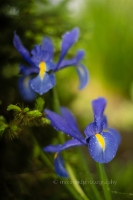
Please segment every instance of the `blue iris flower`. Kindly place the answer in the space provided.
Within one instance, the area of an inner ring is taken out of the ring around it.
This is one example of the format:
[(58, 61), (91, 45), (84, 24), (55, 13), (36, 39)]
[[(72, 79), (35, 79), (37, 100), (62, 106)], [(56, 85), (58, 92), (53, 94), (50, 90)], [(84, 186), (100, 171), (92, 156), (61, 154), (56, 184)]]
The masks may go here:
[(72, 137), (73, 138), (69, 140), (64, 143), (65, 144), (50, 145), (43, 148), (44, 152), (50, 152), (55, 153), (54, 163), (55, 171), (59, 176), (68, 177), (68, 174), (64, 166), (64, 163), (61, 156), (61, 151), (71, 147), (84, 145), (88, 147), (89, 152), (91, 156), (96, 162), (101, 163), (107, 163), (111, 161), (115, 156), (119, 145), (121, 140), (121, 138), (119, 134), (116, 130), (112, 128), (108, 128), (107, 123), (107, 119), (105, 115), (103, 114), (106, 104), (106, 100), (103, 98), (99, 98), (97, 99), (92, 101), (92, 105), (94, 117), (94, 121), (87, 126), (84, 132), (86, 137), (83, 136), (79, 130), (75, 119), (71, 112), (66, 108), (65, 107), (61, 107), (61, 115), (59, 115), (47, 109), (43, 110), (47, 118), (51, 121), (51, 125), (57, 130), (61, 131)]
[(68, 51), (74, 44), (78, 39), (79, 35), (79, 30), (78, 28), (74, 28), (69, 32), (67, 32), (63, 35), (62, 40), (61, 47), (61, 51), (59, 59), (57, 63), (53, 63), (54, 49), (52, 42), (48, 37), (44, 38), (41, 45), (35, 45), (32, 51), (30, 52), (24, 47), (18, 35), (15, 32), (13, 42), (15, 47), (21, 55), (29, 65), (27, 66), (24, 65), (20, 65), (20, 73), (22, 73), (22, 76), (19, 80), (19, 88), (22, 96), (25, 100), (29, 100), (29, 101), (34, 99), (37, 93), (41, 95), (45, 93), (55, 86), (56, 82), (55, 77), (55, 72), (66, 67), (73, 66), (74, 66), (78, 74), (80, 81), (79, 89), (83, 89), (86, 85), (88, 82), (88, 72), (86, 68), (81, 63), (82, 58), (83, 60), (84, 54), (85, 54), (83, 50), (78, 50), (76, 54), (73, 58), (69, 59), (64, 59)]

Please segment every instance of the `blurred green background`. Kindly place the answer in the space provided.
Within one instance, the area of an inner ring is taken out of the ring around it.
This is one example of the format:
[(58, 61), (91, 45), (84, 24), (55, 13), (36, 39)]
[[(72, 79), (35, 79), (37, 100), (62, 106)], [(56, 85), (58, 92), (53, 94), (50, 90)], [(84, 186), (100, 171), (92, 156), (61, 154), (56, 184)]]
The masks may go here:
[[(57, 60), (59, 58), (61, 37), (63, 33), (75, 27), (79, 27), (80, 31), (80, 36), (78, 41), (70, 50), (67, 56), (72, 57), (78, 49), (83, 49), (86, 53), (83, 63), (89, 70), (89, 83), (84, 90), (78, 92), (78, 78), (74, 68), (70, 68), (62, 70), (56, 74), (57, 85), (56, 85), (61, 105), (67, 106), (75, 115), (82, 133), (86, 126), (93, 119), (91, 107), (91, 101), (95, 98), (102, 96), (107, 99), (107, 107), (105, 112), (108, 117), (109, 126), (116, 128), (121, 133), (122, 141), (116, 156), (111, 162), (106, 165), (105, 164), (109, 180), (114, 180), (118, 182), (115, 186), (110, 185), (112, 193), (113, 199), (132, 199), (133, 189), (132, 185), (133, 167), (133, 102), (133, 0), (70, 0), (32, 0), (26, 1), (18, 0), (1, 0), (0, 5), (0, 59), (1, 63), (0, 84), (0, 113), (5, 117), (8, 123), (12, 118), (14, 114), (7, 111), (8, 104), (18, 104), (32, 107), (34, 103), (24, 102), (19, 93), (17, 83), (19, 76), (19, 64), (24, 61), (13, 46), (13, 34), (15, 30), (19, 36), (27, 49), (32, 50), (35, 44), (40, 44), (44, 36), (49, 36), (54, 43), (55, 49), (55, 56)], [(58, 184), (53, 184), (54, 176), (57, 177), (54, 173), (47, 165), (43, 163), (42, 159), (38, 152), (38, 148), (30, 137), (33, 133), (41, 147), (53, 143), (58, 143), (57, 137), (57, 132), (50, 127), (25, 127), (23, 131), (18, 138), (11, 140), (1, 137), (0, 142), (0, 155), (1, 159), (0, 168), (0, 199), (63, 199), (73, 198), (69, 184), (66, 186)], [(65, 157), (72, 166), (79, 180), (83, 180), (86, 178), (78, 152), (79, 148), (69, 149)], [(86, 148), (82, 148), (90, 170), (97, 181), (96, 170), (94, 167), (94, 162), (90, 157)], [(51, 92), (44, 95), (46, 105), (44, 106), (49, 107), (49, 101)], [(88, 196), (89, 185), (81, 186)], [(49, 158), (53, 163), (53, 155), (49, 154)], [(102, 187), (98, 186), (100, 191)], [(77, 199), (83, 199), (78, 196)]]

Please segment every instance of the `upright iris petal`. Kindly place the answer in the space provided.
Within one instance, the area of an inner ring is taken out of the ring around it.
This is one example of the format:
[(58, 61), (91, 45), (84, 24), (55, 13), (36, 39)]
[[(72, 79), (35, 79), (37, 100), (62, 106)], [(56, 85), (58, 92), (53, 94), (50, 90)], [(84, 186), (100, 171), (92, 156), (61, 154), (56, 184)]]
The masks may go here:
[(74, 28), (72, 31), (68, 32), (66, 32), (63, 36), (61, 48), (61, 54), (58, 62), (56, 67), (58, 70), (58, 67), (63, 59), (67, 53), (68, 51), (71, 47), (78, 39), (79, 34), (79, 30), (78, 28)]
[(51, 58), (53, 58), (54, 50), (53, 44), (49, 37), (45, 37), (43, 40), (42, 44), (43, 48), (44, 51), (48, 51), (51, 55)]
[(92, 101), (92, 105), (94, 116), (94, 117), (98, 118), (102, 116), (106, 105), (106, 100), (103, 98), (99, 98), (97, 99)]
[(94, 122), (92, 123), (91, 123), (88, 125), (87, 126), (84, 131), (84, 132), (86, 136), (86, 140), (87, 140), (91, 137), (89, 136), (95, 135), (96, 131), (96, 123)]
[(32, 60), (31, 60), (29, 51), (24, 47), (19, 37), (16, 33), (16, 31), (14, 34), (13, 43), (15, 47), (21, 55), (27, 62), (33, 66), (35, 66), (33, 61), (32, 63)]

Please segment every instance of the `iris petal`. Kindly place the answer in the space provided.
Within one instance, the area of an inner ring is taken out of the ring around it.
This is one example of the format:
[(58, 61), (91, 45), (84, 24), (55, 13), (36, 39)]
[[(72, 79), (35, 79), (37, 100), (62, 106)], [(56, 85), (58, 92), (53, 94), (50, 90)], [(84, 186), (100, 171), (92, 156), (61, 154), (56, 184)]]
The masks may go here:
[(89, 78), (87, 77), (89, 77), (88, 72), (88, 71), (82, 64), (78, 64), (80, 65), (76, 65), (78, 66), (76, 67), (80, 82), (79, 89), (82, 89), (87, 85), (88, 81)]
[(60, 154), (58, 153), (56, 153), (55, 156), (54, 163), (55, 171), (57, 175), (63, 177), (68, 178), (68, 174), (65, 168), (64, 167), (64, 162)]
[(35, 99), (36, 95), (36, 94), (31, 88), (29, 84), (29, 82), (31, 78), (30, 76), (24, 76), (20, 77), (18, 84), (19, 89), (20, 93), (24, 100), (29, 101), (31, 101)]
[(31, 58), (32, 62), (34, 62), (37, 67), (41, 61), (42, 52), (41, 51), (41, 45), (35, 45), (31, 52), (32, 56)]
[(45, 73), (43, 78), (39, 77), (41, 76), (39, 75), (36, 77), (30, 80), (30, 85), (33, 90), (41, 95), (45, 93), (49, 90), (54, 87), (56, 82), (55, 81), (55, 75), (53, 74), (49, 74)]
[(86, 129), (84, 131), (84, 132), (86, 136), (86, 137), (87, 142), (89, 138), (93, 135), (95, 135), (96, 131), (96, 126), (95, 122), (91, 123), (86, 127)]
[(52, 71), (56, 71), (66, 67), (73, 66), (75, 66), (77, 72), (79, 77), (80, 82), (79, 89), (82, 89), (87, 85), (89, 77), (87, 68), (81, 64), (80, 63), (81, 59), (83, 59), (84, 55), (84, 51), (80, 50), (79, 50), (76, 55), (76, 57), (75, 55), (72, 59), (68, 60), (65, 60), (61, 61), (59, 65), (58, 64), (58, 68), (56, 68)]
[(45, 37), (43, 40), (42, 44), (43, 48), (43, 50), (44, 50), (48, 51), (51, 55), (51, 57), (53, 57), (54, 49), (53, 44), (50, 38), (49, 37)]
[(113, 128), (108, 128), (109, 133), (115, 138), (118, 144), (119, 145), (121, 141), (121, 137), (118, 131)]
[(49, 59), (50, 61), (52, 56), (51, 53), (49, 51), (45, 50), (43, 50), (41, 45), (35, 45), (34, 49), (31, 51), (32, 57), (31, 59), (33, 63), (35, 63), (36, 66), (38, 66), (40, 62), (44, 61), (45, 62), (49, 61)]
[(77, 28), (75, 28), (69, 32), (66, 32), (63, 36), (61, 48), (61, 54), (58, 62), (56, 67), (58, 70), (58, 67), (68, 51), (71, 47), (78, 39), (79, 33), (79, 29)]
[(102, 125), (103, 129), (107, 129), (108, 125), (107, 118), (105, 115), (103, 115), (102, 120)]
[(81, 136), (79, 136), (79, 134), (72, 129), (68, 122), (59, 115), (47, 109), (45, 109), (44, 112), (46, 114), (46, 118), (47, 118), (51, 121), (51, 125), (57, 130), (62, 131), (64, 133), (65, 133), (70, 136), (86, 144), (86, 141), (85, 143), (83, 139), (83, 142)]
[(58, 70), (64, 68), (68, 66), (74, 66), (78, 65), (78, 64), (83, 58), (85, 53), (83, 52), (85, 51), (79, 50), (75, 56), (71, 59), (67, 60), (62, 60), (60, 64), (59, 66), (58, 64)]
[(48, 61), (46, 64), (47, 66), (46, 72), (47, 70), (47, 72), (51, 70), (53, 71), (54, 67), (55, 69), (55, 65), (52, 61)]
[(35, 66), (30, 57), (30, 53), (29, 52), (23, 45), (18, 35), (16, 33), (14, 34), (13, 43), (15, 47), (24, 59), (30, 64), (34, 67), (35, 67)]
[(28, 67), (25, 66), (21, 64), (20, 67), (20, 73), (22, 73), (24, 75), (29, 75), (33, 73), (38, 73), (39, 71), (39, 69), (38, 68)]
[(52, 56), (50, 52), (45, 50), (42, 50), (41, 61), (45, 61), (46, 62), (50, 60), (51, 60)]
[(67, 108), (63, 107), (61, 107), (61, 115), (69, 124), (72, 130), (76, 132), (78, 134), (81, 139), (83, 139), (83, 137), (78, 128), (78, 126), (75, 119), (73, 115)]
[(104, 132), (100, 134), (104, 140), (105, 146), (105, 147), (104, 149), (98, 140), (96, 136), (91, 136), (89, 141), (88, 148), (91, 156), (96, 162), (103, 163), (107, 163), (113, 159), (115, 157), (118, 146), (118, 145), (115, 139), (112, 135), (107, 132)]
[(94, 116), (95, 117), (97, 118), (102, 117), (106, 104), (106, 100), (103, 98), (99, 98), (97, 99), (92, 101), (92, 104)]
[(43, 151), (48, 152), (59, 152), (68, 148), (75, 146), (79, 146), (84, 145), (83, 143), (76, 139), (71, 139), (73, 140), (69, 140), (63, 144), (53, 145), (49, 145), (43, 148)]

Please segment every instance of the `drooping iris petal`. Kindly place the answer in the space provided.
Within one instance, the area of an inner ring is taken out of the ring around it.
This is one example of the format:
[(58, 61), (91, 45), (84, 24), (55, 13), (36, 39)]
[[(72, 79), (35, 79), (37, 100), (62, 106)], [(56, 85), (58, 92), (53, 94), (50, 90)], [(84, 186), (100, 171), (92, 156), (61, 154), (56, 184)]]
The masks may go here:
[(78, 134), (81, 139), (83, 139), (83, 137), (79, 130), (75, 119), (73, 115), (67, 108), (63, 107), (61, 107), (61, 115), (69, 124), (72, 130)]
[(91, 123), (86, 127), (86, 129), (84, 131), (84, 132), (86, 136), (86, 140), (87, 142), (89, 138), (93, 135), (95, 135), (96, 131), (96, 126), (95, 122)]
[(59, 115), (47, 109), (45, 109), (44, 112), (46, 116), (46, 118), (47, 118), (51, 121), (51, 125), (57, 130), (62, 131), (62, 132), (67, 134), (72, 137), (82, 142), (85, 142), (81, 140), (83, 139), (78, 135), (80, 134), (78, 134), (72, 129), (71, 128), (71, 127), (68, 122)]
[(68, 60), (62, 60), (58, 66), (58, 70), (59, 70), (68, 66), (73, 66), (78, 65), (83, 58), (85, 53), (83, 50), (79, 50), (76, 55), (72, 58)]
[(53, 71), (54, 67), (55, 69), (55, 64), (53, 62), (49, 61), (48, 61), (46, 65), (47, 66), (46, 69), (47, 72), (51, 70)]
[(48, 51), (50, 53), (51, 57), (53, 57), (54, 49), (53, 44), (50, 38), (49, 37), (45, 37), (43, 40), (42, 44), (43, 48), (43, 50)]
[(30, 76), (21, 76), (19, 80), (18, 85), (20, 93), (24, 100), (29, 101), (31, 101), (35, 99), (36, 95), (36, 94), (31, 88), (29, 84), (29, 82), (31, 78)]
[(80, 63), (81, 59), (83, 59), (84, 55), (84, 51), (80, 50), (79, 50), (76, 55), (76, 56), (69, 60), (64, 60), (61, 62), (60, 63), (57, 69), (56, 67), (53, 71), (56, 71), (66, 67), (73, 66), (74, 66), (78, 74), (80, 82), (79, 89), (82, 89), (87, 85), (89, 77), (87, 68)]
[(19, 37), (15, 32), (14, 34), (13, 43), (15, 47), (24, 59), (30, 64), (34, 67), (36, 67), (34, 63), (32, 61), (30, 57), (30, 54), (28, 50), (24, 47)]
[(56, 67), (58, 70), (58, 67), (68, 51), (71, 47), (78, 39), (79, 34), (79, 30), (78, 28), (74, 28), (72, 31), (68, 32), (66, 32), (63, 36), (61, 48), (61, 54), (58, 62)]
[(110, 161), (115, 157), (118, 146), (117, 141), (115, 139), (110, 133), (106, 132), (102, 132), (101, 134), (96, 134), (95, 136), (91, 136), (89, 142), (88, 146), (89, 152), (91, 156), (96, 162), (103, 163), (108, 163)]
[(70, 140), (69, 140), (63, 144), (53, 145), (49, 145), (43, 148), (43, 151), (48, 152), (59, 152), (68, 148), (75, 146), (80, 146), (85, 144), (76, 139), (72, 139)]
[(39, 74), (37, 77), (36, 77), (30, 80), (30, 85), (33, 90), (41, 95), (49, 90), (54, 87), (56, 82), (55, 81), (55, 76), (56, 75), (52, 74), (45, 73), (42, 78)]
[(121, 141), (121, 137), (118, 131), (113, 128), (108, 128), (108, 130), (107, 130), (116, 140), (118, 144), (119, 145)]
[(60, 154), (61, 153), (56, 153), (55, 156), (54, 161), (54, 165), (55, 171), (57, 175), (63, 177), (68, 178), (68, 174), (65, 168), (64, 167), (64, 162)]
[(95, 119), (96, 118), (102, 117), (106, 104), (106, 100), (103, 98), (99, 98), (97, 99), (92, 101), (92, 106)]
[(38, 68), (28, 67), (25, 66), (21, 64), (19, 68), (20, 68), (20, 73), (22, 73), (24, 75), (29, 75), (33, 73), (38, 73), (39, 71), (39, 69)]
[(88, 79), (89, 74), (88, 76), (88, 70), (85, 68), (86, 67), (81, 64), (80, 64), (76, 66), (76, 68), (79, 78), (80, 82), (79, 89), (81, 90), (82, 89), (87, 85), (88, 81), (89, 77)]

